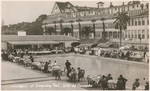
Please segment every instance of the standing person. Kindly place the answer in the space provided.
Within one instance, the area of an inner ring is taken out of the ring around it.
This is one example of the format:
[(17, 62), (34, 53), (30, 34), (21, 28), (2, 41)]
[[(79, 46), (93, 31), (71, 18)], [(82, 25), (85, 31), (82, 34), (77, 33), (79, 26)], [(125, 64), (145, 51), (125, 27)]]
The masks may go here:
[(31, 55), (29, 59), (32, 61), (30, 62), (34, 62), (34, 59), (32, 55)]
[(70, 75), (69, 74), (71, 73), (72, 69), (70, 67), (67, 72), (67, 76), (70, 80)]
[(57, 64), (55, 60), (52, 64), (52, 66), (56, 66)]
[(44, 66), (44, 68), (43, 72), (47, 73), (48, 71), (48, 62), (46, 62)]
[(85, 72), (82, 68), (81, 70), (79, 66), (78, 68), (78, 81), (80, 81), (80, 78), (83, 78), (85, 73)]
[(76, 82), (76, 74), (77, 74), (75, 69), (72, 67), (70, 75), (70, 81)]
[(105, 78), (104, 74), (100, 80), (100, 82), (99, 82), (102, 88), (102, 90), (106, 90), (107, 88), (106, 76)]
[(65, 64), (67, 69), (68, 72), (69, 67), (70, 69), (71, 64), (67, 59)]
[(125, 78), (124, 78), (121, 74), (119, 78), (121, 78), (119, 79), (123, 81), (124, 91), (126, 88), (126, 83), (127, 79)]
[(134, 80), (136, 81), (133, 83), (132, 90), (136, 90), (136, 88), (140, 86), (139, 79), (138, 78)]
[(120, 79), (122, 78), (118, 78), (117, 85), (117, 90), (124, 90), (124, 84), (122, 80)]
[(79, 66), (78, 69), (78, 81), (80, 81), (81, 76), (82, 72)]
[(149, 90), (149, 82), (146, 82), (145, 90)]
[(112, 74), (108, 74), (106, 77), (106, 81), (109, 82), (107, 81), (113, 79), (111, 75)]
[(144, 50), (143, 56), (145, 59), (146, 54), (146, 50)]
[(130, 53), (131, 52), (127, 51), (126, 56), (127, 60), (129, 60)]

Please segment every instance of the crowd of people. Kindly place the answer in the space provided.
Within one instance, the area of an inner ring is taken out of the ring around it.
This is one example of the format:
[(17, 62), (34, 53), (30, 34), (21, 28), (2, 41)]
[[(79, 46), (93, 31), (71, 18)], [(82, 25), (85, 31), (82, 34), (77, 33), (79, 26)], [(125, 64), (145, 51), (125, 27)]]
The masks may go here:
[[(113, 89), (120, 90), (124, 90), (126, 89), (126, 85), (127, 79), (125, 78), (121, 75), (119, 76), (117, 81), (115, 83), (113, 77), (112, 78), (111, 74), (107, 74), (109, 75), (101, 75), (103, 76), (99, 75), (97, 78), (97, 80), (93, 79), (89, 74), (86, 78), (87, 78), (88, 85), (92, 85), (93, 87), (97, 85), (98, 86), (104, 90)], [(54, 59), (53, 63), (50, 59), (48, 62), (44, 62), (42, 63), (36, 64), (37, 61), (35, 61), (33, 56), (31, 55), (29, 58), (32, 65), (30, 65), (35, 67), (35, 65), (37, 66), (41, 66), (42, 64), (41, 70), (42, 68), (42, 72), (47, 73), (52, 73), (52, 75), (56, 78), (54, 79), (59, 79), (60, 81), (63, 70), (61, 70), (61, 66), (57, 64), (57, 63)], [(84, 70), (79, 67), (78, 66), (77, 71), (74, 67), (70, 66), (72, 65), (67, 59), (65, 65), (66, 73), (66, 77), (68, 77), (69, 81), (73, 82), (80, 81), (80, 80), (85, 78), (85, 70)], [(133, 84), (132, 89), (134, 90), (139, 89), (140, 83), (139, 84), (139, 79), (137, 78)], [(5, 60), (9, 60), (9, 58), (7, 52), (8, 51), (3, 51), (2, 56), (3, 54), (2, 59)], [(148, 90), (149, 90), (149, 82), (146, 82), (145, 88), (143, 89)], [(111, 84), (112, 82), (114, 85), (113, 87)], [(7, 58), (6, 56), (7, 54)]]
[[(88, 85), (92, 85), (92, 87), (99, 87), (103, 89), (101, 90), (126, 90), (126, 83), (128, 80), (124, 77), (122, 76), (124, 75), (121, 75), (119, 76), (117, 81), (113, 79), (114, 78), (110, 75), (112, 74), (107, 74), (109, 75), (104, 76), (106, 75), (98, 75), (98, 77), (96, 79), (93, 77), (89, 75), (87, 77)], [(142, 87), (141, 89), (140, 85), (138, 77), (137, 79), (136, 77), (135, 81), (132, 86), (132, 90), (149, 90), (149, 82), (146, 82), (146, 84), (144, 88)]]
[[(65, 64), (67, 72), (67, 77), (68, 77), (70, 81), (77, 82), (75, 81), (80, 81), (80, 79), (84, 78), (85, 71), (79, 67), (77, 68), (78, 72), (76, 72), (75, 68), (71, 67), (71, 64), (67, 59)], [(78, 78), (78, 79), (77, 80), (77, 78)]]
[[(119, 76), (117, 81), (115, 82), (112, 81), (114, 80), (110, 73), (107, 75), (99, 75), (97, 78), (97, 80), (95, 80), (89, 75), (87, 76), (87, 80), (88, 84), (93, 86), (98, 86), (102, 88), (104, 90), (110, 89), (111, 88), (119, 90), (124, 90), (126, 89), (126, 85), (127, 79), (125, 78), (121, 75)], [(77, 48), (75, 49), (75, 53), (79, 52), (84, 54), (85, 52), (90, 50), (89, 54), (92, 55), (97, 55), (99, 57), (106, 57), (115, 58), (131, 60), (132, 51), (128, 51), (114, 50), (107, 50), (100, 48), (95, 48), (83, 47), (81, 48)], [(53, 62), (50, 60), (47, 62), (39, 62), (39, 64), (35, 63), (38, 61), (35, 61), (33, 56), (32, 55), (29, 57), (32, 68), (33, 67), (37, 66), (35, 67), (41, 66), (40, 69), (45, 73), (52, 73), (53, 76), (55, 76), (55, 79), (61, 79), (61, 77), (63, 70), (62, 71), (60, 64), (59, 66), (55, 60)], [(67, 78), (68, 76), (69, 81), (73, 82), (80, 81), (80, 80), (85, 78), (85, 70), (84, 70), (79, 67), (78, 66), (77, 70), (73, 67), (72, 67), (70, 62), (67, 59), (65, 64), (66, 74)], [(6, 50), (3, 50), (1, 56), (2, 56), (2, 60), (8, 60), (13, 62), (14, 58), (14, 57), (19, 56), (21, 58), (25, 57), (24, 56), (24, 54), (28, 54), (28, 50), (24, 50), (18, 49), (14, 50), (14, 48), (11, 52)], [(132, 86), (132, 90), (134, 90), (139, 89), (140, 83), (138, 78), (136, 78), (135, 81)], [(143, 89), (148, 90), (149, 90), (149, 82), (146, 82), (145, 88)], [(145, 58), (149, 55), (147, 54), (145, 50), (142, 57)], [(115, 86), (113, 87), (111, 87), (110, 83), (115, 83)]]
[(129, 50), (125, 50), (113, 49), (102, 48), (98, 47), (90, 48), (86, 46), (84, 47), (80, 47), (78, 46), (74, 48), (75, 54), (77, 53), (84, 54), (87, 52), (90, 54), (88, 55), (95, 55), (99, 57), (104, 57), (115, 58), (128, 60), (133, 61), (143, 61), (148, 63), (149, 61), (149, 55), (148, 53), (150, 52), (145, 51), (137, 52)]

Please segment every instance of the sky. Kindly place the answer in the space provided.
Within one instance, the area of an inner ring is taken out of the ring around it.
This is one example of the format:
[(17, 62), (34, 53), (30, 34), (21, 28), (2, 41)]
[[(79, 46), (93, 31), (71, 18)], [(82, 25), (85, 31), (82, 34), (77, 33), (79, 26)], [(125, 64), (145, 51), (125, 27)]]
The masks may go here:
[[(4, 23), (4, 25), (15, 24), (21, 22), (30, 22), (35, 21), (38, 16), (42, 14), (50, 15), (51, 13), (51, 11), (56, 1), (52, 0), (53, 1), (39, 1), (35, 0), (37, 1), (2, 1), (1, 4), (1, 19), (3, 19)], [(87, 0), (89, 1), (81, 0), (83, 1), (79, 0), (73, 1), (67, 0), (70, 2), (74, 5), (92, 7), (97, 7), (97, 4), (96, 3), (100, 1), (98, 0), (99, 1), (93, 0), (95, 1), (91, 0), (93, 1)], [(122, 3), (122, 1), (119, 1), (115, 2), (116, 0), (115, 1), (111, 1), (113, 5), (121, 5)], [(99, 0), (105, 3), (104, 7), (108, 7), (110, 3), (111, 2), (109, 2), (105, 0), (106, 1)], [(125, 4), (127, 4), (126, 0), (125, 2), (124, 0)]]

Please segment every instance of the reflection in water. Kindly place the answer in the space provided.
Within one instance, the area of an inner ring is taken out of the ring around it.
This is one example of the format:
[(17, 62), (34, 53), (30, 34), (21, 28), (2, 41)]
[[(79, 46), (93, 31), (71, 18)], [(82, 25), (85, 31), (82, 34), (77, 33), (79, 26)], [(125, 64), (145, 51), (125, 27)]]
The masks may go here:
[[(117, 79), (121, 73), (125, 78), (129, 79), (128, 80), (127, 83), (127, 87), (129, 87), (131, 88), (133, 83), (135, 79), (135, 78), (139, 78), (140, 80), (141, 85), (145, 85), (145, 82), (148, 81), (148, 64), (143, 64), (131, 62), (126, 62), (114, 60), (101, 58), (91, 57), (84, 56), (86, 57), (81, 56), (77, 55), (79, 56), (74, 55), (76, 56), (72, 56), (56, 57), (52, 57), (50, 58), (50, 57), (46, 58), (45, 56), (45, 60), (49, 60), (49, 58), (52, 60), (52, 61), (56, 60), (58, 64), (62, 66), (63, 67), (65, 67), (65, 63), (67, 59), (68, 60), (70, 61), (72, 65), (70, 65), (76, 69), (79, 67), (80, 67), (85, 70), (85, 76), (87, 75), (91, 75), (96, 77), (98, 75), (105, 75), (110, 73), (114, 79), (114, 80), (118, 80)], [(142, 79), (145, 78), (145, 80)], [(43, 58), (42, 59), (43, 61)]]

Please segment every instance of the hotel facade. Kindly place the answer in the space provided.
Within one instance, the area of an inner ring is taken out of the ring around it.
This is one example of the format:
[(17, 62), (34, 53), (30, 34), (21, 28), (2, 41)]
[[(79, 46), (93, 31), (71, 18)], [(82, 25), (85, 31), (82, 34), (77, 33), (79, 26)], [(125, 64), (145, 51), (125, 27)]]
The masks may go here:
[[(73, 33), (74, 34), (69, 33), (66, 35), (71, 36), (78, 38), (80, 37), (80, 35), (79, 31), (83, 30), (85, 26), (87, 26), (91, 27), (91, 31), (95, 26), (95, 33), (93, 32), (90, 33), (90, 38), (94, 38), (94, 34), (95, 36), (95, 38), (99, 39), (103, 37), (104, 36), (103, 29), (103, 21), (105, 24), (105, 37), (113, 41), (119, 42), (120, 33), (118, 29), (115, 29), (115, 25), (114, 22), (118, 12), (127, 12), (128, 16), (130, 16), (130, 21), (127, 26), (127, 28), (126, 30), (122, 30), (122, 38), (123, 42), (130, 43), (138, 43), (143, 44), (141, 43), (148, 45), (149, 37), (149, 3), (147, 2), (133, 1), (129, 1), (126, 5), (123, 3), (119, 6), (114, 6), (111, 1), (109, 7), (104, 7), (104, 3), (103, 2), (99, 2), (97, 3), (97, 7), (77, 6), (72, 5), (70, 2), (55, 2), (54, 6), (52, 10), (51, 15), (48, 15), (46, 20), (43, 21), (44, 25), (43, 27), (44, 35), (47, 35), (46, 28), (52, 28), (59, 32), (63, 29), (68, 28), (72, 29)], [(64, 22), (59, 22), (62, 20)], [(103, 18), (104, 20), (104, 21), (102, 20)]]

